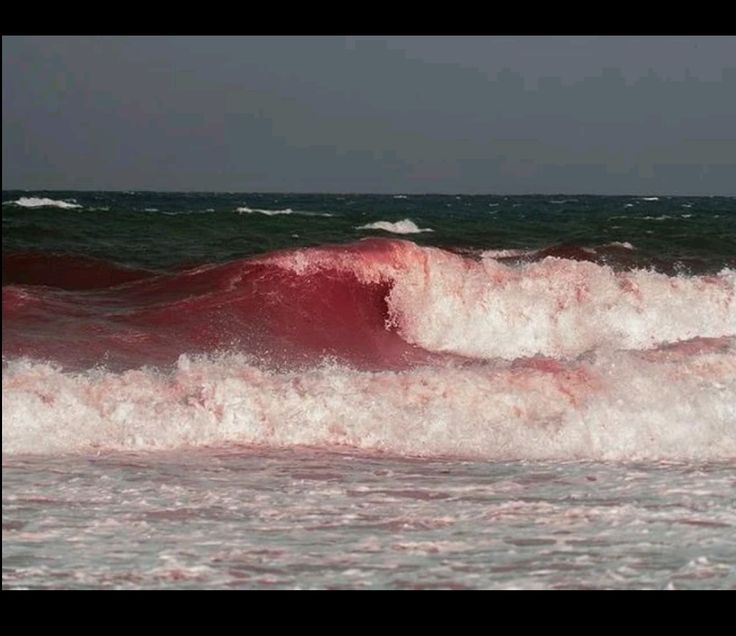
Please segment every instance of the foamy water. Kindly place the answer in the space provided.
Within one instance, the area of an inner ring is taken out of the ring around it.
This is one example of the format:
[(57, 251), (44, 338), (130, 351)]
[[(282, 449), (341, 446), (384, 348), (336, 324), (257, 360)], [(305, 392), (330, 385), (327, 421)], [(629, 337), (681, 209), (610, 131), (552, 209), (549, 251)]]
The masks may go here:
[(650, 353), (610, 352), (565, 365), (536, 359), (505, 366), (493, 363), (423, 367), (397, 372), (366, 372), (328, 364), (310, 370), (285, 372), (263, 370), (243, 356), (193, 359), (182, 357), (174, 371), (134, 370), (118, 374), (96, 370), (80, 373), (63, 372), (51, 365), (20, 361), (9, 362), (3, 369), (3, 452), (7, 454), (169, 449), (237, 444), (283, 447), (297, 446), (344, 447), (419, 457), (455, 457), (484, 459), (693, 460), (736, 460), (736, 357), (733, 340), (688, 351), (662, 351)]
[(235, 448), (167, 453), (121, 453), (36, 459), (21, 456), (3, 459), (3, 588), (58, 589), (230, 589), (733, 589), (736, 585), (736, 509), (734, 471), (731, 464), (688, 465), (533, 462), (496, 463), (425, 460), (307, 450), (266, 450)]

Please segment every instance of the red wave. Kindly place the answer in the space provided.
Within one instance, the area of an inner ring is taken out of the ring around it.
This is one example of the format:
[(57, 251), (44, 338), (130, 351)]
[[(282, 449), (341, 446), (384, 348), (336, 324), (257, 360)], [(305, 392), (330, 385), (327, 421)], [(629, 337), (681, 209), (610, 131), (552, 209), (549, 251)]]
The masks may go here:
[[(389, 282), (361, 283), (353, 272), (324, 270), (302, 275), (265, 260), (244, 260), (151, 277), (148, 273), (121, 270), (108, 263), (95, 278), (90, 270), (92, 259), (73, 259), (66, 273), (22, 276), (14, 270), (12, 280), (56, 281), (61, 289), (10, 286), (3, 289), (3, 353), (56, 360), (68, 365), (85, 367), (101, 362), (116, 368), (128, 368), (145, 364), (169, 364), (182, 353), (210, 352), (218, 349), (241, 350), (280, 365), (306, 363), (325, 356), (366, 368), (397, 368), (429, 359), (434, 356), (405, 342), (395, 331), (387, 328)], [(335, 251), (374, 252), (377, 257), (385, 250), (365, 243)], [(17, 257), (8, 260), (15, 265), (22, 263), (24, 259)], [(109, 288), (121, 282), (132, 283), (121, 287)], [(30, 261), (40, 268), (41, 259)]]
[[(733, 336), (733, 276), (730, 272), (714, 277), (673, 278), (644, 271), (619, 273), (598, 265), (569, 262), (591, 255), (592, 249), (547, 250), (546, 256), (565, 256), (515, 268), (492, 261), (479, 261), (435, 248), (424, 248), (403, 240), (371, 239), (352, 244), (282, 251), (258, 257), (163, 274), (127, 270), (91, 259), (72, 259), (70, 268), (59, 267), (59, 285), (49, 286), (53, 273), (34, 278), (32, 272), (23, 274), (36, 285), (6, 285), (3, 289), (3, 354), (53, 360), (80, 368), (102, 363), (114, 369), (171, 364), (182, 354), (242, 351), (276, 365), (301, 366), (327, 356), (363, 368), (400, 368), (456, 356), (511, 359), (540, 354), (555, 357), (573, 357), (600, 345), (639, 348), (698, 337)], [(695, 321), (687, 305), (699, 306), (702, 316)], [(626, 254), (634, 251), (633, 246), (607, 246)], [(8, 262), (23, 263), (18, 255)], [(100, 271), (90, 271), (93, 261)]]

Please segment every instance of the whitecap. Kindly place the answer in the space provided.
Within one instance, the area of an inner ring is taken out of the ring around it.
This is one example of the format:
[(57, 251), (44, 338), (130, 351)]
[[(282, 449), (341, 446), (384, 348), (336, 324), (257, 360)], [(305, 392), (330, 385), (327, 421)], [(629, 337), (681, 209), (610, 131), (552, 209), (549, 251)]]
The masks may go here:
[(427, 232), (433, 232), (434, 230), (427, 228), (419, 228), (411, 219), (406, 219), (396, 222), (380, 221), (356, 227), (355, 229), (362, 230), (369, 230), (373, 229), (382, 230), (397, 234), (411, 234)]
[(240, 214), (262, 214), (267, 216), (290, 215), (295, 215), (321, 217), (334, 217), (334, 214), (328, 213), (322, 213), (303, 211), (296, 211), (290, 208), (276, 210), (258, 209), (250, 208), (246, 206), (237, 207), (235, 211)]
[(81, 209), (83, 206), (67, 200), (57, 200), (41, 197), (22, 197), (12, 203), (18, 206), (28, 208), (55, 207), (65, 209)]

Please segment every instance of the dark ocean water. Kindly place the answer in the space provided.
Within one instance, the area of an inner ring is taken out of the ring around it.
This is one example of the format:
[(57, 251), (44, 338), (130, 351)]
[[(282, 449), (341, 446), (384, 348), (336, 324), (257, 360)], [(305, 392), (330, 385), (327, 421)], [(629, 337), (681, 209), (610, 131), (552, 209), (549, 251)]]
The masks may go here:
[(472, 196), (408, 196), (4, 191), (2, 209), (3, 233), (3, 587), (38, 588), (735, 588), (736, 580), (736, 199), (717, 197)]
[[(419, 227), (433, 230), (405, 236), (418, 244), (455, 249), (539, 249), (560, 246), (596, 247), (629, 242), (636, 250), (619, 259), (628, 265), (667, 269), (676, 264), (686, 270), (715, 272), (736, 262), (736, 199), (727, 197), (690, 197), (574, 196), (355, 195), (115, 192), (41, 192), (3, 191), (3, 252), (28, 251), (68, 253), (95, 257), (134, 267), (160, 269), (231, 260), (274, 250), (356, 241), (367, 236), (397, 236), (386, 231), (355, 228), (378, 221), (396, 222), (408, 218)], [(68, 209), (57, 207), (58, 202), (81, 206)], [(44, 198), (52, 200), (50, 205), (41, 205)]]

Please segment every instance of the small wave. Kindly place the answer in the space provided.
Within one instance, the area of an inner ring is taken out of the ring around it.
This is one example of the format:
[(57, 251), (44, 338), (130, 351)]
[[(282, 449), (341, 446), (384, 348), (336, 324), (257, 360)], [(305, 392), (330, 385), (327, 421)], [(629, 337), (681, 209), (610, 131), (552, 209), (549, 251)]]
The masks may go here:
[(411, 234), (427, 232), (433, 232), (434, 230), (427, 228), (419, 228), (411, 219), (406, 219), (396, 222), (380, 221), (356, 227), (355, 229), (364, 230), (378, 229), (397, 234)]
[(536, 250), (514, 249), (490, 249), (482, 251), (481, 257), (486, 257), (496, 259), (518, 258), (532, 255), (536, 253)]
[(631, 243), (626, 241), (622, 242), (617, 241), (613, 241), (608, 243), (603, 246), (606, 247), (618, 247), (633, 251), (635, 248)]
[(334, 214), (328, 213), (322, 213), (303, 211), (296, 211), (290, 208), (277, 210), (255, 209), (245, 206), (237, 207), (235, 211), (240, 214), (262, 214), (267, 216), (290, 215), (310, 216), (317, 217), (334, 217)]
[(659, 197), (655, 196), (650, 196), (652, 197), (642, 197), (641, 200), (646, 201), (658, 201), (660, 200)]
[(64, 200), (56, 200), (48, 198), (30, 197), (21, 197), (18, 200), (11, 202), (20, 207), (30, 208), (53, 207), (65, 209), (79, 209), (83, 207), (82, 205)]

